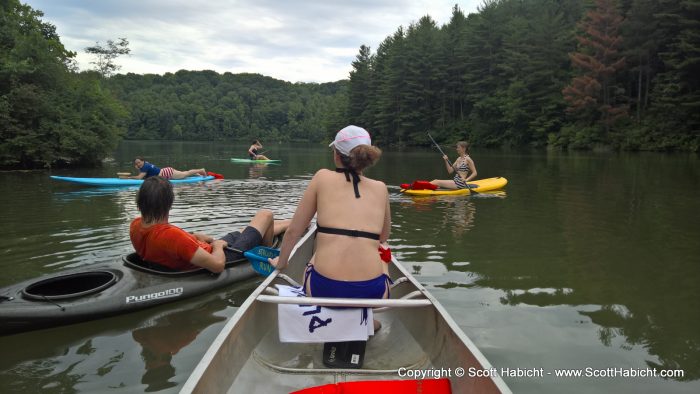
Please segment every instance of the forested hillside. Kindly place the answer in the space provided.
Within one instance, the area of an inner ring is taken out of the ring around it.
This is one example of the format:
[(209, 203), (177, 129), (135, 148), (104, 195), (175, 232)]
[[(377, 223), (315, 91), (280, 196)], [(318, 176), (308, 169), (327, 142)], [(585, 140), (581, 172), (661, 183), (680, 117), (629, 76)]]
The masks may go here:
[(347, 81), (343, 81), (321, 84), (293, 84), (257, 74), (219, 74), (213, 71), (183, 71), (158, 75), (117, 75), (107, 80), (107, 85), (117, 98), (127, 106), (131, 114), (126, 139), (209, 140), (247, 141), (253, 138), (280, 141), (296, 140), (317, 142), (325, 138), (330, 130), (342, 128), (347, 118), (344, 110), (347, 106), (346, 91)]
[(349, 120), (373, 130), (380, 141), (404, 144), (427, 143), (424, 131), (432, 131), (441, 142), (468, 138), (474, 145), (491, 146), (511, 145), (556, 146), (579, 148), (602, 146), (624, 149), (673, 150), (699, 150), (700, 143), (700, 0), (648, 0), (486, 0), (476, 13), (467, 16), (455, 5), (450, 22), (440, 27), (429, 15), (386, 38), (374, 52), (364, 46), (360, 48), (350, 76), (349, 97)]
[(111, 75), (89, 71), (78, 72), (72, 52), (65, 49), (54, 26), (41, 20), (43, 13), (15, 0), (0, 1), (0, 168), (48, 167), (60, 164), (95, 164), (113, 150), (120, 139), (214, 140), (247, 141), (253, 138), (281, 141), (322, 141), (347, 123), (367, 127), (380, 145), (427, 145), (426, 130), (443, 143), (467, 138), (476, 146), (547, 146), (582, 149), (601, 147), (632, 150), (700, 150), (700, 0), (485, 0), (476, 13), (466, 15), (455, 5), (449, 22), (440, 26), (428, 15), (388, 36), (375, 50), (361, 45), (348, 80), (319, 84), (286, 82), (256, 74), (238, 74), (183, 70), (163, 75)]

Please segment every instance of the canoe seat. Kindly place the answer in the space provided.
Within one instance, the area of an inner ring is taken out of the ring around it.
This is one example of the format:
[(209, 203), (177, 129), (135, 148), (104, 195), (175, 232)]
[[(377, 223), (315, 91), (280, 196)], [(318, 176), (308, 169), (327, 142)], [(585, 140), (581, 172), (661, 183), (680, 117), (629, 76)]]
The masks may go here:
[[(381, 317), (382, 327), (367, 343), (362, 368), (358, 369), (351, 369), (353, 375), (387, 375), (396, 376), (400, 368), (413, 369), (419, 369), (428, 368), (430, 364), (430, 357), (411, 334), (409, 329), (391, 316)], [(264, 366), (264, 369), (286, 374), (305, 375), (325, 374), (330, 370), (324, 363), (324, 343), (282, 343), (279, 339), (279, 329), (275, 318), (275, 324), (270, 326), (264, 336), (253, 351), (253, 359), (256, 364)], [(276, 315), (276, 306), (269, 304), (268, 309)], [(345, 372), (350, 369), (342, 368)]]

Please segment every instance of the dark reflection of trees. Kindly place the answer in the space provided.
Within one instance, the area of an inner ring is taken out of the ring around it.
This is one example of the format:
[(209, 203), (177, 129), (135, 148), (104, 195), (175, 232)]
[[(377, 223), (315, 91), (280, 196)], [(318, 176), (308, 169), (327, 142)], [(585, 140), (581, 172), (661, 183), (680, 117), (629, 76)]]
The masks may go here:
[(174, 387), (178, 383), (169, 381), (175, 374), (175, 369), (171, 363), (173, 357), (184, 347), (194, 341), (198, 334), (207, 327), (217, 322), (225, 320), (225, 317), (215, 316), (214, 312), (225, 308), (226, 303), (207, 303), (195, 310), (183, 310), (157, 318), (154, 322), (149, 322), (143, 327), (136, 329), (132, 332), (132, 338), (142, 346), (141, 354), (145, 365), (145, 371), (140, 382), (147, 385), (146, 392), (152, 392)]
[[(516, 204), (505, 204), (503, 215), (517, 215), (516, 210), (537, 209), (528, 221), (504, 234), (505, 242), (494, 240), (489, 246), (514, 251), (500, 254), (509, 257), (496, 264), (486, 264), (475, 258), (469, 267), (479, 278), (471, 285), (501, 289), (506, 293), (501, 302), (508, 305), (524, 304), (541, 306), (560, 305), (582, 306), (578, 312), (599, 327), (599, 340), (606, 346), (623, 341), (622, 349), (644, 347), (650, 356), (645, 362), (652, 368), (684, 370), (685, 376), (676, 380), (700, 380), (700, 269), (697, 217), (697, 197), (668, 191), (663, 185), (690, 185), (678, 176), (685, 168), (659, 154), (645, 161), (640, 157), (592, 158), (570, 157), (571, 162), (562, 167), (555, 159), (552, 166), (529, 170), (541, 177), (558, 180), (539, 193), (538, 198), (547, 198), (547, 205), (523, 198)], [(591, 312), (591, 306), (599, 309)]]
[[(649, 367), (660, 369), (682, 369), (685, 373), (684, 377), (677, 379), (684, 381), (700, 379), (700, 335), (698, 327), (689, 321), (685, 323), (661, 310), (656, 310), (657, 314), (636, 315), (622, 308), (617, 308), (606, 305), (599, 310), (592, 312), (579, 312), (583, 315), (587, 316), (596, 324), (600, 326), (599, 337), (603, 343), (609, 346), (613, 337), (624, 336), (626, 345), (641, 345), (648, 349), (659, 358), (659, 362), (649, 360), (645, 361)], [(667, 314), (664, 318), (653, 322), (652, 318)], [(696, 304), (696, 308), (700, 306)]]
[[(611, 346), (613, 339), (619, 337), (625, 342), (620, 348), (630, 350), (635, 346), (643, 346), (649, 353), (657, 356), (660, 361), (645, 360), (646, 364), (651, 368), (662, 369), (680, 369), (684, 371), (684, 376), (675, 380), (688, 381), (700, 379), (700, 331), (697, 324), (700, 310), (700, 303), (697, 298), (693, 301), (686, 300), (682, 303), (679, 299), (673, 300), (666, 295), (663, 301), (652, 302), (644, 304), (639, 302), (643, 297), (630, 293), (630, 298), (635, 299), (624, 306), (617, 304), (604, 304), (596, 311), (578, 311), (581, 315), (586, 316), (599, 327), (599, 339), (606, 346)], [(585, 299), (596, 298), (591, 295), (582, 295), (559, 289), (550, 293), (536, 293), (526, 292), (518, 294), (510, 290), (500, 301), (504, 304), (513, 305), (524, 304), (541, 306), (558, 305), (579, 305), (586, 304)]]
[[(579, 310), (582, 322), (591, 321), (598, 329), (598, 338), (604, 346), (620, 346), (620, 351), (642, 348), (649, 354), (644, 361), (653, 369), (683, 369), (685, 376), (675, 380), (688, 381), (700, 379), (700, 285), (700, 249), (697, 213), (700, 208), (698, 196), (688, 190), (697, 190), (700, 178), (686, 179), (698, 171), (697, 160), (661, 155), (598, 155), (554, 155), (544, 160), (517, 161), (509, 166), (523, 170), (508, 186), (508, 204), (499, 204), (498, 211), (478, 202), (479, 218), (475, 231), (470, 231), (465, 238), (446, 247), (456, 250), (445, 257), (445, 261), (469, 260), (468, 270), (475, 276), (469, 283), (447, 283), (440, 287), (491, 288), (504, 291), (501, 303), (508, 305), (526, 304), (540, 306), (567, 305)], [(463, 256), (460, 250), (465, 244), (471, 247)], [(497, 224), (490, 227), (485, 218)]]

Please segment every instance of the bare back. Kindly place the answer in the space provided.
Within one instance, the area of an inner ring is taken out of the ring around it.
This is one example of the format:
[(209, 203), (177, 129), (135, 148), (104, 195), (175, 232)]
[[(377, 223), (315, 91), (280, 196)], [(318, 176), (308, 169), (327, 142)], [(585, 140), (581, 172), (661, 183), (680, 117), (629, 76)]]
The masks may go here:
[[(352, 182), (347, 181), (344, 174), (328, 170), (321, 170), (315, 175), (316, 191), (317, 222), (320, 226), (353, 230), (359, 230), (387, 236), (389, 230), (388, 193), (385, 183), (361, 176), (358, 185), (360, 198), (355, 197)], [(367, 238), (333, 234), (318, 233), (314, 266), (319, 273), (333, 279), (354, 281), (372, 279), (382, 274), (382, 264), (377, 251), (379, 241)]]

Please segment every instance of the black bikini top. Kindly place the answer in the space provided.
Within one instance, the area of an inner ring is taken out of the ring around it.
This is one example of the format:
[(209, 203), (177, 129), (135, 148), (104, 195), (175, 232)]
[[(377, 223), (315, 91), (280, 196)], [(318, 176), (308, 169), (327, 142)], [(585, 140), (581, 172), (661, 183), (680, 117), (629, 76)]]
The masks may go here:
[(317, 225), (317, 231), (322, 233), (351, 236), (352, 237), (360, 237), (367, 238), (375, 240), (380, 240), (380, 235), (378, 234), (364, 231), (356, 230), (350, 230), (346, 229), (325, 227)]
[(337, 168), (334, 170), (338, 173), (344, 173), (347, 181), (349, 182), (351, 181), (350, 177), (352, 177), (352, 181), (355, 195), (356, 198), (360, 198), (360, 196), (358, 186), (359, 181), (360, 183), (360, 178), (358, 174), (354, 170), (346, 168)]

